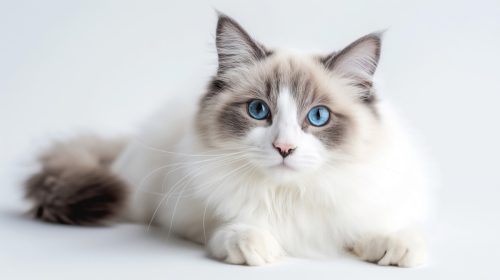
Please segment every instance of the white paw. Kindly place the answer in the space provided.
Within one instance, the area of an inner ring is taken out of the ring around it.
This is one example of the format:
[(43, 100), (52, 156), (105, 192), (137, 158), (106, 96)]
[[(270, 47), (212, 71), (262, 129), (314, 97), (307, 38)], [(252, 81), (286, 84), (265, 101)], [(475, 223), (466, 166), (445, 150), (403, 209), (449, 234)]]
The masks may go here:
[(394, 265), (402, 267), (414, 267), (423, 264), (426, 259), (426, 247), (425, 242), (419, 234), (410, 232), (399, 232), (395, 234), (386, 236), (372, 236), (360, 240), (354, 245), (353, 252), (363, 260), (376, 263), (380, 265)]
[(273, 262), (284, 256), (283, 250), (274, 237), (268, 231), (245, 225), (230, 225), (217, 230), (209, 241), (208, 248), (209, 252), (216, 258), (232, 264), (245, 264), (253, 266), (262, 265)]

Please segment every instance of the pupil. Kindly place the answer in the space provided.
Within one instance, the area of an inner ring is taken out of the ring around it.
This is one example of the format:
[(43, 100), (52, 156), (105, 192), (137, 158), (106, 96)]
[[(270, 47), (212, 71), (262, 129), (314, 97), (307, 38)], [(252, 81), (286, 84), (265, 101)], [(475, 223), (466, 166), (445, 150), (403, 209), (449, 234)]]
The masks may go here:
[(319, 120), (321, 118), (321, 114), (319, 108), (316, 113), (316, 118)]

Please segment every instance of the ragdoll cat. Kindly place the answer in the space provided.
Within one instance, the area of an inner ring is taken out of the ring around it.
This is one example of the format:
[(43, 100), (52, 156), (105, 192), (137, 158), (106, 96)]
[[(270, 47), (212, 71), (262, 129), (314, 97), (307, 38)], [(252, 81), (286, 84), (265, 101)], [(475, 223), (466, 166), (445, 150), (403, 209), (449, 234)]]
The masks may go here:
[(306, 55), (284, 50), (267, 48), (250, 37), (237, 22), (224, 15), (219, 15), (216, 33), (216, 45), (218, 53), (218, 70), (202, 96), (194, 95), (173, 100), (151, 119), (134, 139), (113, 141), (90, 137), (84, 137), (57, 144), (41, 156), (42, 170), (27, 181), (27, 197), (34, 202), (33, 213), (42, 220), (70, 224), (100, 224), (112, 220), (128, 220), (159, 224), (177, 235), (205, 245), (211, 257), (235, 264), (260, 265), (273, 262), (284, 256), (330, 256), (340, 252), (351, 252), (364, 260), (384, 265), (411, 267), (424, 263), (426, 248), (419, 226), (426, 216), (426, 175), (422, 172), (423, 161), (398, 117), (376, 94), (372, 80), (379, 60), (381, 45), (380, 33), (362, 37), (340, 51), (324, 55)]

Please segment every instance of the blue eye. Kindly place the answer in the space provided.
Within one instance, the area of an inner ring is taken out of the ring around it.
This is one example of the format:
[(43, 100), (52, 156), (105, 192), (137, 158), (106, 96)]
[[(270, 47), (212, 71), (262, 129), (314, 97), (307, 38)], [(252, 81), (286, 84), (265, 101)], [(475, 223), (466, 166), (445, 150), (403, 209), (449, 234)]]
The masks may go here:
[(318, 127), (325, 125), (329, 120), (330, 116), (330, 112), (328, 108), (324, 106), (318, 106), (313, 108), (308, 112), (307, 117), (308, 120), (311, 125)]
[(261, 100), (256, 99), (251, 101), (248, 104), (248, 112), (251, 117), (257, 120), (261, 120), (265, 119), (269, 116), (270, 112), (268, 105), (265, 102)]

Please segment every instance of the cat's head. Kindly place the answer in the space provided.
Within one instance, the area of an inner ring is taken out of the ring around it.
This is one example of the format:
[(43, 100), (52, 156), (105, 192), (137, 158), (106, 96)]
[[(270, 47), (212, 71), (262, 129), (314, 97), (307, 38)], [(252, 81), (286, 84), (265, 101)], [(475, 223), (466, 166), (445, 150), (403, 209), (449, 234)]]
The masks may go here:
[(361, 146), (368, 142), (374, 126), (378, 119), (376, 101), (372, 84), (372, 78), (379, 60), (381, 43), (379, 34), (370, 34), (357, 40), (339, 52), (322, 55), (304, 55), (282, 50), (268, 49), (250, 37), (237, 22), (224, 15), (220, 15), (217, 26), (216, 43), (218, 54), (218, 70), (201, 102), (197, 118), (198, 129), (206, 145), (218, 149), (226, 149), (237, 153), (240, 158), (244, 158), (252, 167), (277, 180), (293, 180), (299, 176), (310, 174), (324, 166), (333, 165), (359, 152)]

